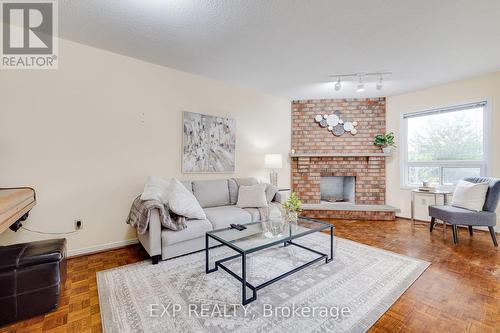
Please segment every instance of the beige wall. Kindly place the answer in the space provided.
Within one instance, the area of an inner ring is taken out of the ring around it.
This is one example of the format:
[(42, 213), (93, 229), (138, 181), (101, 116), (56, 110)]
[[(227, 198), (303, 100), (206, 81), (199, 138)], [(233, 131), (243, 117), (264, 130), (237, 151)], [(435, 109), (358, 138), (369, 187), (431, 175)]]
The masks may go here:
[[(215, 178), (237, 176), (254, 176), (267, 181), (268, 173), (263, 168), (263, 155), (270, 152), (288, 155), (290, 148), (290, 101), (265, 95), (68, 41), (61, 40), (59, 69), (52, 71), (0, 71), (0, 186), (32, 185), (37, 189), (38, 203), (25, 225), (32, 229), (57, 232), (73, 230), (75, 219), (80, 218), (85, 222), (83, 230), (67, 236), (69, 249), (74, 253), (99, 249), (102, 245), (120, 245), (126, 240), (135, 238), (134, 232), (124, 222), (133, 198), (140, 193), (147, 175), (184, 178)], [(181, 114), (182, 110), (232, 117), (236, 120), (237, 132), (236, 169), (235, 174), (181, 175)], [(58, 236), (43, 236), (24, 231), (14, 233), (9, 230), (0, 235), (0, 244), (22, 242)], [(289, 186), (289, 165), (288, 160), (279, 174), (279, 186)]]
[[(430, 109), (438, 107), (454, 105), (465, 102), (486, 99), (490, 102), (491, 129), (490, 164), (489, 176), (500, 177), (500, 72), (497, 73), (473, 78), (410, 93), (387, 98), (387, 129), (395, 132), (399, 139), (400, 114), (408, 112)], [(400, 179), (400, 151), (396, 151), (394, 155), (388, 159), (386, 172), (387, 178), (387, 203), (401, 209), (400, 216), (410, 217), (410, 190), (401, 188)], [(421, 197), (417, 202), (418, 217), (423, 219), (427, 216), (426, 206), (422, 204)], [(432, 200), (428, 200), (429, 204), (433, 204)]]

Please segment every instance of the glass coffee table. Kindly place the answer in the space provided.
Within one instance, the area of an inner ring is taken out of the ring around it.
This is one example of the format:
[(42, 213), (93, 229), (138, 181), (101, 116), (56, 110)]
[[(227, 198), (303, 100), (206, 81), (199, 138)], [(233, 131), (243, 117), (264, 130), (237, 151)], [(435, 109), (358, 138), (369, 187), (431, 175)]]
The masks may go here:
[[(242, 285), (242, 304), (245, 305), (257, 299), (257, 291), (265, 287), (324, 259), (326, 264), (333, 260), (333, 232), (334, 226), (331, 224), (307, 218), (298, 218), (298, 222), (288, 223), (279, 218), (265, 221), (250, 223), (245, 225), (246, 229), (241, 231), (229, 227), (227, 228), (210, 231), (206, 233), (205, 245), (206, 263), (206, 274), (217, 271), (219, 267), (237, 279)], [(307, 262), (265, 282), (255, 286), (247, 281), (247, 266), (246, 268), (247, 255), (276, 245), (285, 246), (293, 245), (316, 254), (316, 258)], [(312, 233), (330, 229), (330, 253), (326, 254), (302, 245), (295, 243), (294, 240)], [(210, 269), (209, 246), (209, 239), (211, 238), (215, 240), (237, 252), (237, 254), (215, 261), (215, 267)], [(242, 263), (242, 272), (240, 276), (223, 263), (241, 257)], [(247, 286), (252, 292), (252, 297), (248, 298), (246, 294)]]

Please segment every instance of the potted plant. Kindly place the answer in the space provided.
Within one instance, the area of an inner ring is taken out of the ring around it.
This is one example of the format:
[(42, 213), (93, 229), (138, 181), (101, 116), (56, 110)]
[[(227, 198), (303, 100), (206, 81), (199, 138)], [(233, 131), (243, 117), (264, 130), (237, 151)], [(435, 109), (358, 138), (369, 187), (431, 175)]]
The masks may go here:
[(283, 205), (284, 210), (285, 208), (286, 216), (286, 220), (289, 222), (296, 222), (298, 218), (298, 213), (302, 210), (301, 208), (301, 204), (302, 204), (295, 192), (291, 192), (290, 196), (289, 197)]
[(387, 154), (391, 153), (391, 149), (392, 147), (396, 147), (394, 140), (395, 136), (393, 131), (392, 133), (392, 131), (385, 134), (379, 134), (375, 136), (374, 140), (374, 144), (378, 146), (382, 147), (383, 152)]

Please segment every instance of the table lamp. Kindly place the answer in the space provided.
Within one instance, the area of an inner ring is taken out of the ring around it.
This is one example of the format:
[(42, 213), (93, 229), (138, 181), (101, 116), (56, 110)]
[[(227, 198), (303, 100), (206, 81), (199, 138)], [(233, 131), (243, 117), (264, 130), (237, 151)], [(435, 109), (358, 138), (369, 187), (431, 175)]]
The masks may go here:
[(280, 154), (266, 154), (265, 157), (264, 162), (265, 168), (270, 169), (271, 169), (270, 176), (270, 183), (275, 186), (277, 186), (277, 182), (278, 176), (276, 169), (281, 169), (282, 167), (282, 155)]

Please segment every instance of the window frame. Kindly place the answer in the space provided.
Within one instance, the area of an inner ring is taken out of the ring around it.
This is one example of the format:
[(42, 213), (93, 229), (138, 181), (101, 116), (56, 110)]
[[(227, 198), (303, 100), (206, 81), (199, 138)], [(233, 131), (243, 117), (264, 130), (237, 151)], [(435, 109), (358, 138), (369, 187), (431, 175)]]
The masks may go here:
[[(490, 135), (491, 131), (490, 129), (491, 123), (490, 119), (491, 107), (490, 97), (481, 99), (468, 101), (451, 105), (447, 105), (439, 107), (428, 108), (423, 110), (400, 113), (400, 127), (399, 140), (401, 144), (400, 149), (400, 188), (413, 189), (421, 185), (409, 184), (409, 167), (438, 167), (440, 175), (440, 184), (437, 185), (438, 188), (447, 189), (453, 189), (455, 185), (443, 185), (443, 169), (447, 167), (471, 167), (480, 168), (480, 176), (488, 176), (490, 168), (490, 143), (491, 139)], [(408, 124), (407, 119), (410, 117), (422, 116), (426, 114), (430, 115), (435, 113), (463, 109), (465, 107), (472, 107), (479, 104), (484, 104), (483, 109), (483, 153), (484, 159), (480, 161), (460, 161), (452, 160), (430, 161), (408, 162)]]

